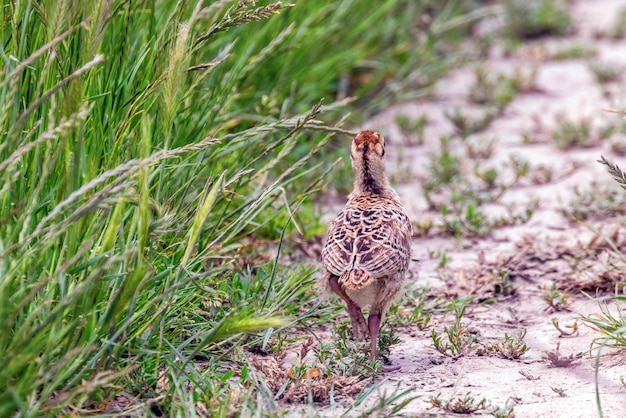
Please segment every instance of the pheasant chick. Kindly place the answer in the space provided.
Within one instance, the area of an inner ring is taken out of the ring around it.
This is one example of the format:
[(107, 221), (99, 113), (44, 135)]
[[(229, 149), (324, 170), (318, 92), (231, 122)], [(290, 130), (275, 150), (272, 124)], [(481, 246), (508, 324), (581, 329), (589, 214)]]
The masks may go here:
[[(353, 139), (351, 147), (351, 157), (354, 176), (354, 188), (345, 205), (330, 226), (322, 252), (323, 273), (320, 277), (320, 287), (323, 291), (335, 293), (345, 302), (355, 338), (364, 339), (368, 330), (371, 340), (370, 361), (375, 359), (380, 327), (391, 303), (402, 291), (410, 259), (411, 223), (396, 193), (391, 187), (385, 170), (384, 159), (385, 152), (384, 139), (379, 133), (364, 130)], [(361, 309), (369, 307), (367, 325)], [(400, 368), (385, 366), (384, 370), (388, 371)]]

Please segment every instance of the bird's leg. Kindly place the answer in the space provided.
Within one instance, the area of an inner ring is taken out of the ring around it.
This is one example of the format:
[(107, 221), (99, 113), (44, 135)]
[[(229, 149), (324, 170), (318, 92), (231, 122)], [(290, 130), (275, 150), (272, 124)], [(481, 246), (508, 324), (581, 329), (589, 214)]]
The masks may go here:
[[(376, 359), (377, 345), (381, 322), (381, 317), (380, 313), (376, 312), (370, 312), (368, 319), (368, 325), (371, 341), (370, 361), (374, 361)], [(400, 365), (384, 365), (382, 369), (386, 372), (394, 371), (400, 369)]]
[(329, 282), (332, 289), (346, 304), (347, 308), (352, 324), (354, 337), (360, 340), (365, 339), (366, 326), (364, 317), (360, 308), (345, 292), (339, 283), (336, 276), (331, 275)]
[(374, 361), (376, 359), (377, 345), (378, 338), (380, 327), (380, 315), (376, 313), (370, 312), (368, 319), (368, 325), (371, 341), (370, 361)]

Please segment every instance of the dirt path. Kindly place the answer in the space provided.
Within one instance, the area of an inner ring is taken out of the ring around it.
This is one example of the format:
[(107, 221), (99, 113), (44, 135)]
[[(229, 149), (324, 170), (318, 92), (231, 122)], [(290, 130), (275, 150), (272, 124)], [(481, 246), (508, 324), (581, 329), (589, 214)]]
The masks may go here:
[[(469, 99), (476, 95), (476, 64), (458, 69), (439, 82), (432, 100), (394, 106), (370, 121), (365, 127), (385, 132), (390, 145), (389, 160), (395, 167), (398, 189), (417, 223), (427, 230), (413, 241), (417, 286), (428, 285), (433, 292), (457, 296), (494, 297), (494, 303), (469, 305), (462, 321), (476, 343), (503, 340), (504, 334), (512, 336), (525, 331), (524, 341), (530, 349), (518, 359), (507, 359), (493, 353), (485, 354), (474, 348), (463, 355), (445, 355), (435, 349), (430, 328), (440, 331), (454, 322), (454, 315), (434, 316), (426, 330), (404, 329), (400, 332), (401, 343), (392, 347), (390, 359), (402, 366), (401, 370), (387, 375), (386, 390), (410, 388), (417, 397), (404, 411), (410, 415), (421, 413), (446, 414), (444, 407), (433, 407), (429, 400), (439, 394), (442, 402), (472, 396), (476, 403), (482, 399), (495, 406), (513, 405), (516, 417), (597, 417), (595, 358), (589, 351), (592, 343), (601, 334), (580, 322), (580, 316), (600, 313), (599, 304), (584, 297), (581, 290), (593, 293), (598, 284), (607, 287), (602, 295), (611, 295), (610, 288), (625, 278), (625, 265), (590, 227), (613, 237), (622, 249), (626, 248), (622, 203), (605, 166), (596, 162), (601, 155), (625, 167), (626, 134), (619, 116), (601, 111), (605, 108), (624, 108), (626, 77), (615, 76), (608, 82), (599, 82), (593, 74), (614, 65), (626, 69), (626, 42), (595, 36), (612, 25), (618, 10), (626, 6), (626, 0), (570, 1), (576, 32), (564, 38), (535, 41), (508, 54), (496, 43), (480, 66), (491, 75), (503, 74), (508, 77), (536, 75), (485, 130), (448, 143), (450, 153), (457, 155), (467, 178), (484, 168), (495, 167), (500, 183), (513, 176), (511, 155), (529, 163), (528, 174), (512, 182), (497, 199), (480, 207), (487, 219), (510, 216), (516, 209), (535, 208), (530, 218), (505, 227), (494, 227), (492, 233), (461, 233), (457, 239), (438, 233), (446, 222), (440, 212), (430, 209), (421, 187), (432, 172), (427, 169), (442, 152), (441, 136), (458, 136), (458, 129), (444, 113), (452, 114), (457, 107), (470, 118), (482, 118), (487, 108)], [(602, 349), (597, 380), (604, 417), (626, 417), (626, 350)], [(424, 142), (399, 128), (398, 116), (413, 120), (425, 116)], [(591, 130), (586, 145), (557, 146), (560, 128), (570, 138), (586, 126)], [(566, 309), (550, 308), (545, 298), (552, 285), (557, 295), (568, 297)], [(596, 55), (588, 58), (555, 59), (559, 56), (576, 55), (576, 48), (595, 49)], [(553, 323), (555, 319), (564, 331), (576, 322), (579, 329), (570, 336), (561, 335)], [(577, 222), (563, 210), (576, 211), (585, 222)], [(500, 290), (510, 285), (511, 294)], [(563, 127), (566, 120), (575, 127)]]

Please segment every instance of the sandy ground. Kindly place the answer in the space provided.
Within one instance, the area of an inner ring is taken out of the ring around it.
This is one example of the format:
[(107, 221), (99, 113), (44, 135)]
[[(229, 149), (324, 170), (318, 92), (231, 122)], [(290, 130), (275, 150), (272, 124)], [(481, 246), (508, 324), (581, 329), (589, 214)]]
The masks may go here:
[[(586, 260), (588, 271), (574, 270), (557, 255), (573, 248), (589, 248), (595, 234), (589, 227), (599, 228), (607, 234), (623, 230), (622, 217), (591, 216), (584, 222), (576, 222), (562, 212), (577, 186), (582, 190), (593, 182), (612, 182), (605, 167), (597, 162), (601, 155), (618, 164), (625, 158), (611, 142), (598, 136), (590, 147), (558, 149), (549, 135), (561, 119), (588, 120), (593, 129), (620, 123), (619, 116), (601, 110), (607, 108), (625, 108), (626, 77), (600, 86), (590, 69), (590, 62), (608, 62), (626, 69), (626, 42), (622, 40), (598, 39), (594, 35), (610, 26), (618, 10), (626, 6), (626, 1), (570, 1), (577, 31), (565, 38), (536, 41), (510, 54), (494, 46), (481, 66), (496, 74), (537, 71), (533, 87), (519, 95), (487, 129), (466, 139), (496, 138), (497, 144), (490, 158), (482, 162), (496, 166), (513, 155), (523, 156), (530, 164), (531, 171), (549, 167), (554, 175), (548, 181), (522, 182), (511, 187), (493, 208), (494, 214), (508, 203), (521, 208), (538, 198), (539, 206), (529, 220), (521, 225), (498, 228), (485, 237), (458, 239), (427, 235), (413, 240), (413, 254), (418, 261), (412, 267), (417, 273), (416, 283), (458, 295), (473, 294), (467, 290), (479, 286), (471, 281), (485, 277), (491, 265), (517, 274), (512, 282), (516, 294), (497, 298), (495, 303), (470, 305), (464, 319), (478, 340), (502, 339), (504, 334), (513, 335), (523, 330), (529, 351), (515, 361), (474, 352), (456, 357), (443, 355), (434, 348), (430, 328), (439, 330), (453, 322), (453, 315), (435, 319), (426, 330), (401, 331), (401, 344), (392, 347), (390, 360), (402, 366), (401, 370), (385, 375), (384, 390), (412, 388), (412, 396), (419, 396), (403, 411), (410, 416), (425, 413), (446, 415), (443, 409), (433, 407), (429, 400), (439, 394), (442, 400), (462, 398), (469, 393), (477, 400), (485, 399), (493, 406), (513, 405), (516, 417), (590, 417), (599, 415), (596, 397), (596, 381), (604, 417), (626, 417), (626, 351), (603, 348), (596, 377), (596, 350), (590, 350), (592, 342), (601, 335), (597, 331), (578, 322), (580, 328), (571, 336), (562, 336), (552, 323), (555, 318), (561, 326), (572, 324), (583, 315), (600, 313), (599, 305), (581, 294), (583, 276), (598, 277), (611, 254), (610, 249), (599, 250)], [(438, 149), (440, 136), (454, 134), (454, 127), (443, 114), (457, 108), (470, 111), (478, 106), (468, 102), (469, 90), (474, 82), (476, 63), (454, 71), (439, 82), (433, 99), (394, 106), (370, 121), (365, 127), (384, 132), (390, 144), (390, 165), (403, 176), (397, 187), (414, 220), (429, 218), (436, 224), (441, 216), (429, 210), (420, 188), (430, 158)], [(408, 146), (395, 122), (398, 114), (413, 119), (427, 117), (423, 145)], [(558, 312), (548, 307), (544, 299), (545, 289), (554, 283), (564, 290), (570, 283), (568, 309)], [(573, 45), (588, 45), (598, 50), (595, 59), (553, 60), (550, 55)], [(573, 357), (557, 368), (547, 353), (555, 353), (558, 346), (560, 358)], [(433, 253), (446, 255), (450, 261), (443, 267)], [(533, 263), (533, 254), (555, 254)], [(614, 269), (614, 273), (624, 280), (624, 270)]]

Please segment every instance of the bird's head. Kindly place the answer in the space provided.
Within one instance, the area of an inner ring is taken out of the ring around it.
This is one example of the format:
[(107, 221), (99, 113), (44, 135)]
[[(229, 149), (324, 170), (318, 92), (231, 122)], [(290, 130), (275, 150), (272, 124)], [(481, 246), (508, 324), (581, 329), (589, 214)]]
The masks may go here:
[(373, 154), (380, 158), (384, 157), (385, 153), (384, 142), (383, 136), (376, 132), (370, 131), (363, 131), (358, 133), (353, 140), (351, 148), (351, 157), (353, 161), (358, 160), (367, 159), (368, 156)]

